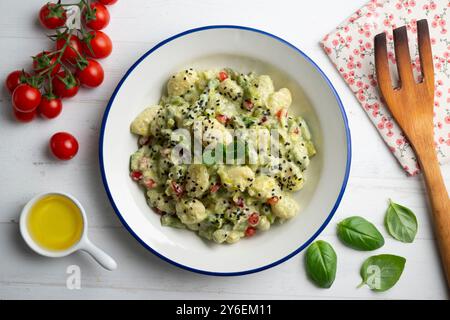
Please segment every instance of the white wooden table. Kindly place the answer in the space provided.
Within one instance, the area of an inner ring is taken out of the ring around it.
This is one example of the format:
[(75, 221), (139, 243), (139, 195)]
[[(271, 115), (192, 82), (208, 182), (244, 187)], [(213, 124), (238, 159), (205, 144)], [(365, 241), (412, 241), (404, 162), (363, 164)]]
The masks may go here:
[[(112, 20), (106, 31), (114, 41), (114, 53), (103, 62), (107, 77), (103, 86), (95, 90), (83, 90), (74, 100), (66, 101), (62, 115), (54, 121), (37, 120), (29, 124), (19, 124), (12, 119), (9, 95), (3, 87), (0, 98), (0, 251), (0, 298), (129, 299), (191, 298), (198, 299), (323, 299), (446, 299), (446, 289), (434, 241), (421, 177), (407, 178), (386, 147), (361, 108), (318, 45), (320, 38), (368, 0), (341, 1), (327, 0), (314, 1), (230, 0), (226, 2), (211, 0), (120, 0), (115, 6), (110, 7)], [(350, 122), (353, 144), (353, 158), (350, 178), (344, 198), (333, 220), (320, 237), (333, 244), (338, 254), (339, 263), (337, 278), (330, 290), (318, 289), (307, 280), (303, 266), (303, 253), (280, 265), (263, 272), (246, 276), (227, 278), (204, 276), (179, 269), (161, 260), (147, 251), (123, 228), (108, 201), (101, 182), (97, 157), (99, 129), (103, 111), (114, 88), (129, 66), (146, 51), (165, 38), (190, 28), (213, 24), (233, 24), (250, 26), (271, 32), (293, 43), (313, 58), (331, 79), (342, 99)], [(88, 210), (90, 238), (117, 259), (120, 268), (114, 272), (105, 271), (83, 253), (60, 259), (43, 258), (30, 251), (19, 236), (18, 217), (23, 204), (37, 193), (56, 190), (73, 193)], [(338, 220), (351, 215), (361, 215), (373, 221), (386, 237), (386, 245), (378, 252), (398, 254), (407, 258), (406, 268), (400, 282), (389, 292), (377, 295), (366, 288), (355, 289), (360, 282), (359, 269), (363, 260), (371, 254), (354, 251), (342, 245), (336, 237), (335, 228)], [(2, 79), (12, 70), (30, 66), (30, 57), (51, 45), (37, 22), (37, 11), (47, 0), (1, 0), (0, 5), (2, 16), (0, 23), (0, 74)], [(421, 226), (414, 244), (403, 244), (390, 238), (383, 227), (383, 219), (389, 198), (408, 206), (416, 213)], [(72, 132), (79, 140), (81, 148), (76, 158), (68, 162), (55, 161), (48, 152), (47, 143), (51, 134), (62, 130)], [(81, 269), (81, 290), (66, 289), (66, 267), (77, 264)], [(448, 165), (443, 171), (450, 186), (450, 169)]]

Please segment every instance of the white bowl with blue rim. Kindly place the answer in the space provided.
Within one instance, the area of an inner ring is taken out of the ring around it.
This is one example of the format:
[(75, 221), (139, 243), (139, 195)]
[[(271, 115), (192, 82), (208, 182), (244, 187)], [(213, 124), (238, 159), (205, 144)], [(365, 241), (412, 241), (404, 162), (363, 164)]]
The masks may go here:
[[(255, 29), (237, 26), (209, 26), (183, 32), (159, 43), (140, 58), (127, 72), (114, 91), (104, 115), (100, 138), (100, 166), (105, 189), (116, 213), (129, 232), (146, 248), (167, 262), (191, 271), (212, 275), (241, 275), (260, 271), (277, 265), (294, 256), (308, 246), (322, 231), (330, 221), (342, 198), (349, 175), (351, 156), (350, 133), (344, 109), (338, 95), (329, 80), (316, 64), (303, 52), (277, 36)], [(147, 106), (157, 104), (165, 88), (165, 83), (171, 75), (187, 67), (203, 69), (230, 67), (243, 72), (255, 71), (260, 74), (271, 75), (276, 88), (288, 87), (293, 94), (293, 103), (290, 112), (304, 117), (309, 124), (318, 153), (312, 160), (307, 176), (305, 188), (294, 195), (300, 206), (300, 212), (294, 219), (232, 245), (219, 245), (207, 242), (190, 231), (160, 226), (160, 217), (149, 208), (142, 190), (129, 178), (129, 156), (137, 149), (136, 137), (129, 132), (130, 122)]]

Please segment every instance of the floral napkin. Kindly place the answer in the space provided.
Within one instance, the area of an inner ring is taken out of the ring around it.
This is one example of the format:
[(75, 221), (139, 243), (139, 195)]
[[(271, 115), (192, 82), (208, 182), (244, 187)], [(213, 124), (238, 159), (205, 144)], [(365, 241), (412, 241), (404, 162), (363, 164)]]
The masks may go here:
[[(408, 30), (413, 69), (416, 77), (420, 78), (420, 65), (417, 46), (417, 31), (416, 20), (427, 19), (429, 23), (435, 67), (435, 115), (434, 122), (435, 144), (439, 160), (442, 164), (450, 161), (450, 33), (449, 29), (450, 0), (373, 0), (355, 13), (322, 40), (321, 45), (355, 95), (373, 123), (392, 152), (409, 175), (414, 175), (418, 173), (419, 169), (414, 152), (406, 140), (403, 133), (390, 114), (387, 108), (381, 101), (376, 82), (373, 43), (376, 34), (386, 31), (388, 35), (388, 55), (391, 66), (391, 71), (396, 73), (392, 32), (394, 28), (406, 25)], [(399, 78), (393, 72), (393, 79)]]

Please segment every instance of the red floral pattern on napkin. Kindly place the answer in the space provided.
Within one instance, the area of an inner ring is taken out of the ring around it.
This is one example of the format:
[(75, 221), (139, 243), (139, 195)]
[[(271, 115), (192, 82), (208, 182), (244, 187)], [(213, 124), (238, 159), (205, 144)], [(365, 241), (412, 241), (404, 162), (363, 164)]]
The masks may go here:
[(396, 75), (392, 30), (403, 25), (407, 26), (409, 35), (413, 69), (416, 77), (420, 79), (420, 65), (417, 46), (417, 31), (416, 20), (427, 19), (429, 23), (435, 64), (436, 81), (434, 130), (435, 134), (435, 144), (439, 160), (442, 164), (449, 161), (450, 145), (450, 47), (449, 30), (450, 0), (373, 0), (350, 17), (335, 30), (329, 34), (322, 40), (321, 45), (355, 95), (389, 147), (407, 173), (413, 175), (418, 173), (419, 169), (414, 152), (390, 114), (387, 108), (382, 102), (378, 91), (375, 73), (373, 40), (376, 34), (387, 31), (388, 39), (388, 55), (393, 79), (399, 79)]

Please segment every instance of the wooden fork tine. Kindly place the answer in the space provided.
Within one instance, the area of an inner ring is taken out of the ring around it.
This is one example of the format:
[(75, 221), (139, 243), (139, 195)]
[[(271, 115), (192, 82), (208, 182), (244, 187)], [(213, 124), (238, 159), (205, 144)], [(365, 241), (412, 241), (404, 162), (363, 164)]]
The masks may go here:
[(400, 80), (400, 87), (410, 87), (416, 84), (413, 76), (409, 46), (407, 32), (407, 28), (404, 26), (394, 30), (394, 40), (395, 50), (397, 65), (398, 72)]
[(383, 96), (387, 96), (387, 93), (393, 91), (392, 81), (391, 79), (388, 60), (386, 34), (382, 33), (375, 36), (375, 56), (376, 72), (378, 85)]
[(429, 30), (428, 24), (426, 19), (417, 22), (418, 32), (418, 36), (419, 50), (423, 80), (427, 85), (428, 89), (430, 93), (434, 94), (434, 71), (432, 51)]

